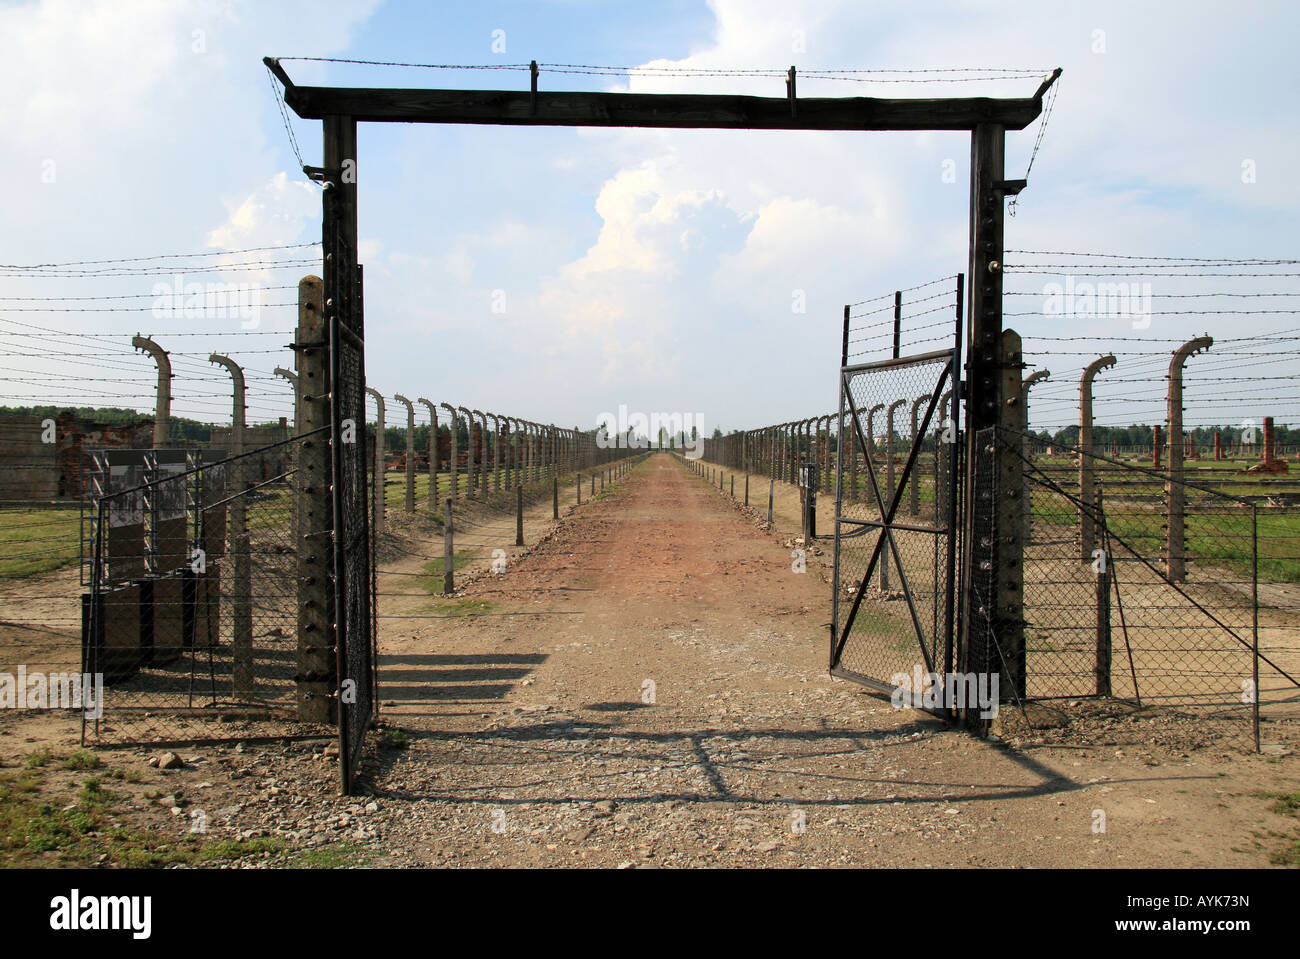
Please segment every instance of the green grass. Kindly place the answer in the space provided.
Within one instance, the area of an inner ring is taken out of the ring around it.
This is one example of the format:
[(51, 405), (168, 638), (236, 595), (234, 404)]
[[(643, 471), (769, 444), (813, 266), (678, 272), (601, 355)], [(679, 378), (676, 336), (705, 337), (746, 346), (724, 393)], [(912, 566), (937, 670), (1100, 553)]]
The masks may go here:
[(75, 508), (0, 510), (0, 579), (21, 579), (44, 574), (80, 562), (80, 512)]
[(63, 867), (84, 867), (97, 864), (102, 855), (108, 865), (130, 868), (158, 867), (175, 864), (197, 865), (268, 852), (282, 852), (288, 845), (280, 838), (244, 840), (212, 840), (192, 833), (170, 837), (157, 831), (134, 829), (114, 823), (115, 814), (120, 814), (120, 795), (104, 788), (98, 777), (83, 780), (73, 803), (66, 802), (66, 793), (58, 797), (58, 784), (46, 778), (53, 769), (48, 761), (16, 775), (0, 776), (0, 863), (9, 868), (40, 866)]
[[(443, 595), (445, 564), (443, 558), (439, 557), (424, 564), (421, 568), (423, 574), (414, 578), (414, 582), (418, 587), (431, 595)], [(454, 552), (453, 561), (453, 572), (460, 569), (474, 559), (475, 554), (473, 550), (462, 550)]]
[(69, 770), (83, 770), (96, 769), (101, 765), (99, 756), (87, 749), (77, 749), (60, 763), (62, 769)]
[(493, 604), (487, 601), (465, 598), (459, 600), (445, 601), (438, 604), (437, 608), (438, 612), (449, 617), (460, 617), (488, 612), (493, 608)]
[(373, 850), (343, 842), (338, 842), (303, 851), (296, 854), (294, 858), (293, 867), (300, 868), (327, 869), (354, 868), (367, 866), (374, 855)]
[(1266, 798), (1275, 800), (1271, 807), (1271, 811), (1279, 815), (1300, 816), (1300, 791), (1291, 793), (1267, 793), (1261, 794), (1261, 798)]
[(392, 749), (404, 749), (408, 747), (410, 742), (410, 736), (401, 729), (391, 728), (387, 728), (381, 733), (380, 740), (381, 746)]

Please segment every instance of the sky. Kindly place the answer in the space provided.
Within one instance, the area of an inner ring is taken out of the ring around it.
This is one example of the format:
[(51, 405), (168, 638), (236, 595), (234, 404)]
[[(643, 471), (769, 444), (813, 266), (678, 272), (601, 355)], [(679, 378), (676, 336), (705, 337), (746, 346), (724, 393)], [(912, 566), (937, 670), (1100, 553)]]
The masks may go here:
[[(207, 354), (228, 353), (248, 369), (250, 420), (288, 414), (290, 390), (273, 369), (293, 366), (287, 345), (299, 277), (318, 272), (320, 231), (320, 190), (299, 167), (322, 162), (319, 122), (285, 119), (261, 57), (323, 57), (500, 67), (528, 63), (730, 70), (932, 70), (964, 66), (1035, 71), (985, 83), (933, 83), (944, 74), (859, 75), (860, 80), (800, 80), (801, 96), (1030, 96), (1048, 69), (1063, 67), (1052, 113), (1005, 236), (1008, 249), (1164, 257), (1295, 259), (1299, 185), (1293, 48), (1300, 12), (1288, 3), (901, 3), (707, 0), (636, 4), (574, 0), (455, 3), (86, 1), (0, 4), (0, 173), (9, 187), (0, 239), (0, 351), (6, 354), (0, 401), (151, 407), (152, 361), (129, 346), (132, 333), (151, 335), (175, 357), (174, 413), (229, 422), (229, 376)], [(695, 414), (711, 429), (755, 428), (836, 408), (843, 306), (939, 280), (914, 294), (903, 343), (925, 350), (951, 278), (967, 268), (968, 134), (685, 131), (364, 124), (357, 144), (360, 252), (366, 271), (367, 379), (377, 389), (587, 429), (618, 408)], [(1156, 422), (1164, 417), (1162, 378), (1172, 345), (1208, 331), (1217, 345), (1188, 364), (1188, 423), (1234, 423), (1265, 414), (1300, 423), (1295, 339), (1241, 340), (1300, 328), (1300, 268), (1272, 265), (1263, 277), (1180, 277), (1114, 260), (1102, 279), (1130, 284), (1142, 316), (1053, 315), (1049, 285), (1095, 281), (1076, 258), (1007, 253), (1007, 263), (1071, 263), (1058, 274), (1008, 274), (1007, 325), (1023, 333), (1030, 365), (1053, 371), (1031, 408), (1035, 428), (1077, 422), (1078, 371), (1095, 355), (1114, 349), (1120, 363), (1097, 378), (1097, 422)], [(418, 69), (285, 60), (299, 84), (527, 89), (527, 71)], [(780, 76), (561, 73), (543, 67), (540, 88), (786, 94)], [(215, 281), (259, 308), (187, 314), (167, 292)], [(1024, 176), (1042, 121), (1007, 136), (1006, 175)], [(182, 254), (206, 256), (65, 268), (30, 265)], [(862, 360), (879, 358), (886, 340), (864, 340)]]

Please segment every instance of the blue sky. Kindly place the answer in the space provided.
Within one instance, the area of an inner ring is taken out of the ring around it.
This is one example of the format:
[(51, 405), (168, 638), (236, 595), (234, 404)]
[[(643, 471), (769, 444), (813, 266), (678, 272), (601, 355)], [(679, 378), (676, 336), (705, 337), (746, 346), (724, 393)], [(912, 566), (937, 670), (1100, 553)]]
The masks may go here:
[[(733, 68), (926, 68), (968, 66), (1065, 69), (1055, 112), (1006, 238), (1008, 247), (1182, 256), (1294, 256), (1297, 205), (1293, 46), (1300, 17), (1288, 4), (973, 3), (747, 2), (328, 3), (123, 2), (0, 5), (0, 75), (7, 101), (0, 169), (10, 185), (0, 263), (21, 264), (289, 244), (319, 238), (319, 189), (300, 174), (260, 59), (268, 54), (475, 64), (528, 62)], [(359, 132), (360, 235), (367, 274), (368, 377), (376, 388), (583, 427), (616, 408), (702, 413), (707, 426), (750, 427), (831, 410), (835, 402), (842, 305), (965, 269), (968, 137), (957, 134), (824, 134), (367, 125)], [(149, 361), (128, 351), (131, 332), (151, 332), (179, 354), (176, 411), (222, 419), (222, 380), (206, 363), (208, 351), (229, 352), (250, 367), (250, 413), (255, 420), (287, 411), (285, 386), (270, 371), (292, 359), (275, 333), (292, 325), (291, 291), (267, 290), (255, 332), (232, 320), (167, 318), (141, 313), (12, 313), (16, 299), (0, 300), (0, 319), (100, 336), (120, 376), (96, 390), (81, 382), (98, 367), (69, 367), (76, 338), (47, 336), (44, 358), (11, 358), (31, 372), (0, 404), (30, 387), (34, 403), (122, 395), (122, 404), (148, 408)], [(1218, 338), (1300, 327), (1293, 315), (1160, 316), (1138, 333), (1127, 318), (1024, 318), (1024, 334), (1149, 336), (1151, 345), (1208, 330)], [(300, 83), (527, 88), (526, 72), (414, 70), (293, 62), (285, 66)], [(780, 79), (576, 76), (542, 72), (542, 88), (722, 91), (783, 96)], [(145, 295), (159, 278), (38, 278), (0, 275), (2, 297)], [(801, 81), (802, 95), (1029, 95), (1037, 78), (986, 84), (892, 85)], [(1067, 423), (1081, 358), (1054, 341), (1038, 344), (1056, 382), (1044, 387), (1035, 425)], [(1223, 400), (1189, 376), (1189, 421), (1235, 422), (1261, 412), (1296, 421), (1299, 403)], [(1156, 277), (1154, 292), (1300, 289), (1293, 279), (1201, 281)], [(1100, 421), (1157, 420), (1161, 406), (1113, 387), (1098, 405)], [(1007, 175), (1022, 175), (1038, 128), (1007, 135)], [(269, 287), (292, 284), (307, 268), (222, 275)], [(292, 120), (306, 163), (320, 162), (319, 124)], [(1035, 275), (1008, 284), (1035, 300), (1046, 279)], [(1161, 361), (1121, 358), (1121, 365), (1151, 373)], [(1284, 356), (1268, 359), (1278, 371), (1300, 373)]]

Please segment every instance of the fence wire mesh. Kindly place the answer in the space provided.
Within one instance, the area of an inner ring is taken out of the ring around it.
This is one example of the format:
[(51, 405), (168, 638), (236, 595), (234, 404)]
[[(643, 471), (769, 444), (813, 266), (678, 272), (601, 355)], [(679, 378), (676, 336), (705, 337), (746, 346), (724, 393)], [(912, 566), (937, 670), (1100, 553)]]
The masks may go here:
[[(1074, 484), (1036, 454), (1026, 433), (999, 429), (995, 447), (1020, 461), (1025, 485), (1024, 605), (1027, 701), (1009, 728), (1022, 724), (1051, 738), (1092, 739), (1118, 743), (1166, 738), (1191, 746), (1219, 741), (1241, 745), (1294, 740), (1300, 729), (1300, 619), (1294, 612), (1295, 569), (1286, 560), (1265, 558), (1286, 551), (1284, 535), (1270, 534), (1269, 507), (1142, 467), (1074, 449), (1061, 451), (1074, 458)], [(1077, 467), (1097, 480), (1090, 498), (1080, 495)], [(1171, 503), (1180, 506), (1181, 522), (1171, 522)]]
[[(136, 468), (105, 460), (104, 493), (94, 505), (87, 589), (82, 595), (82, 671), (103, 676), (102, 716), (86, 718), (85, 735), (102, 744), (189, 741), (287, 735), (326, 735), (329, 729), (296, 721), (298, 592), (291, 479), (301, 438), (231, 457), (211, 451), (140, 451)], [(179, 452), (179, 469), (165, 470), (162, 461)]]
[(926, 673), (943, 673), (952, 658), (949, 643), (953, 625), (952, 498), (951, 470), (955, 439), (945, 405), (953, 354), (946, 352), (844, 370), (842, 416), (846, 436), (839, 463), (832, 668), (843, 675), (891, 689), (896, 673), (910, 674), (919, 663)]

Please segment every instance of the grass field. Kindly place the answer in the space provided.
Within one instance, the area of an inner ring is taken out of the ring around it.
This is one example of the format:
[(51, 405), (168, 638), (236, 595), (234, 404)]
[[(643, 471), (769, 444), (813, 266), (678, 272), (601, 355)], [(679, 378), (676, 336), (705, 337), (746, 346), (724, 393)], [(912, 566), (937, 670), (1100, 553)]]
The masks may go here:
[(80, 553), (80, 515), (78, 507), (51, 509), (0, 509), (0, 579), (19, 579), (48, 573), (79, 562)]

